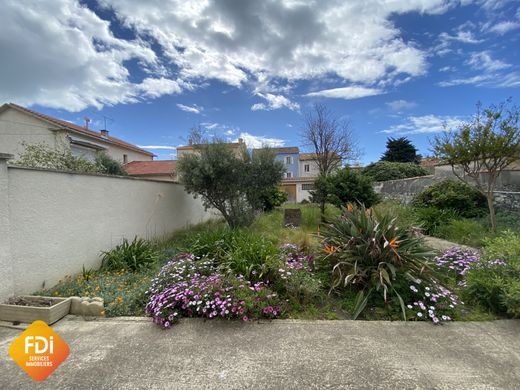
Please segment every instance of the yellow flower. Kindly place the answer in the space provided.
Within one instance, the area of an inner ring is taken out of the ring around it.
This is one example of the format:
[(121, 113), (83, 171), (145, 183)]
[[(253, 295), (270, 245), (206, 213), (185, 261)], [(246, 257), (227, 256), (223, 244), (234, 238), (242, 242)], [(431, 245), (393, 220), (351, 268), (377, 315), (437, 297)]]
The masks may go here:
[(326, 253), (331, 254), (335, 253), (337, 250), (338, 249), (333, 246), (329, 246), (325, 245), (324, 250)]

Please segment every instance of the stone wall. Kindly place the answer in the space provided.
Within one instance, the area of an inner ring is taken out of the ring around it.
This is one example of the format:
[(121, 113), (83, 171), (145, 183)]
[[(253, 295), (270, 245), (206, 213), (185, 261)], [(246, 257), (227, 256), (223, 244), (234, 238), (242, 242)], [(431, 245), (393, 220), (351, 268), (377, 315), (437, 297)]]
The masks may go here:
[[(405, 204), (409, 204), (415, 195), (420, 192), (426, 187), (436, 182), (441, 181), (447, 178), (446, 176), (441, 177), (435, 176), (422, 176), (424, 177), (419, 177), (381, 182), (375, 182), (374, 187), (376, 192), (382, 195), (383, 199), (393, 199)], [(520, 211), (520, 192), (516, 191), (494, 191), (495, 206), (499, 209), (513, 211)]]

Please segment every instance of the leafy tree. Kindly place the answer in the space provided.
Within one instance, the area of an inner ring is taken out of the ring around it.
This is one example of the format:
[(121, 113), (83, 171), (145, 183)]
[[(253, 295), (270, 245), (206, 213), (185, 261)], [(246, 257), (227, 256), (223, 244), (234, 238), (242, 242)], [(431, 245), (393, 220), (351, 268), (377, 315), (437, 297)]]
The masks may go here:
[(97, 168), (98, 173), (106, 174), (107, 175), (111, 175), (126, 176), (127, 173), (122, 164), (116, 160), (112, 158), (105, 153), (101, 152), (96, 155), (95, 163)]
[(421, 156), (417, 154), (417, 150), (410, 140), (405, 137), (398, 138), (388, 138), (386, 145), (387, 149), (381, 158), (381, 161), (395, 162), (408, 163), (412, 163), (419, 164), (420, 162)]
[(363, 174), (369, 176), (375, 181), (382, 181), (395, 180), (428, 175), (429, 173), (427, 170), (419, 165), (412, 163), (405, 163), (381, 161), (369, 165), (363, 169)]
[(218, 209), (230, 227), (246, 226), (252, 223), (254, 216), (254, 211), (262, 207), (262, 195), (276, 187), (281, 180), (285, 169), (282, 163), (275, 160), (271, 151), (262, 151), (257, 155), (250, 158), (246, 151), (242, 156), (236, 156), (229, 145), (215, 138), (212, 142), (206, 140), (194, 146), (195, 152), (183, 155), (178, 161), (177, 166), (181, 182), (184, 184), (187, 192), (201, 197), (205, 207)]
[[(303, 129), (301, 136), (305, 145), (313, 151), (314, 159), (317, 165), (320, 176), (326, 177), (340, 167), (343, 161), (351, 161), (357, 158), (359, 154), (357, 146), (352, 132), (349, 123), (338, 119), (334, 115), (326, 106), (319, 104), (315, 104), (312, 111), (305, 113)], [(322, 216), (324, 213), (325, 203), (321, 201), (320, 205)]]
[(481, 105), (477, 103), (477, 112), (473, 119), (462, 124), (458, 130), (444, 133), (443, 135), (435, 137), (433, 144), (435, 155), (445, 161), (450, 165), (455, 176), (465, 183), (474, 185), (476, 189), (486, 196), (490, 215), (491, 228), (496, 231), (496, 219), (493, 194), (497, 179), (501, 173), (505, 169), (520, 156), (520, 131), (518, 126), (520, 113), (516, 106), (512, 106), (510, 100), (497, 106), (492, 106), (482, 110)]
[(370, 178), (348, 168), (342, 169), (327, 177), (321, 176), (315, 181), (315, 188), (311, 193), (313, 202), (320, 202), (324, 200), (338, 207), (344, 206), (348, 203), (359, 203), (364, 204), (367, 208), (379, 202), (379, 196), (375, 191), (373, 187), (373, 183)]

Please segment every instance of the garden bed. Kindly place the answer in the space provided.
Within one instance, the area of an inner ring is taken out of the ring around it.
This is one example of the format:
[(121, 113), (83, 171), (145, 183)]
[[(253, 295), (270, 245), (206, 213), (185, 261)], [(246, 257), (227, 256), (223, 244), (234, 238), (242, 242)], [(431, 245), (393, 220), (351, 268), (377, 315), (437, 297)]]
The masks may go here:
[(0, 304), (0, 320), (14, 322), (31, 323), (37, 320), (43, 321), (51, 325), (69, 313), (70, 307), (70, 298), (62, 298), (39, 296), (19, 296), (11, 298), (4, 304)]

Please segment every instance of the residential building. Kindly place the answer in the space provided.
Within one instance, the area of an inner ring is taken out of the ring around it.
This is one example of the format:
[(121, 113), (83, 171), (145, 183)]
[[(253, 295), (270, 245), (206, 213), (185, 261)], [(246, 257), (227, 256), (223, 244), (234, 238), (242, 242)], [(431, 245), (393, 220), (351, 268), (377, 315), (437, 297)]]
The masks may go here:
[[(232, 143), (227, 144), (232, 150), (237, 157), (241, 157), (247, 150), (246, 144), (242, 138), (238, 138), (238, 142)], [(181, 146), (177, 147), (177, 159), (181, 158), (183, 155), (196, 152), (197, 145), (193, 145), (189, 144), (191, 145)]]
[(129, 175), (153, 180), (177, 182), (176, 164), (176, 160), (156, 160), (154, 161), (134, 161), (124, 165), (125, 169)]
[(126, 163), (137, 160), (146, 161), (152, 161), (155, 154), (110, 135), (108, 130), (95, 131), (72, 123), (40, 113), (12, 103), (8, 103), (0, 106), (0, 152), (11, 154), (17, 158), (24, 150), (23, 144), (46, 144), (54, 148), (62, 148), (69, 149), (74, 156), (81, 157), (93, 161), (98, 152), (104, 152), (112, 158), (122, 163)]
[(310, 191), (314, 189), (314, 180), (319, 176), (319, 171), (315, 159), (314, 154), (310, 153), (300, 153), (299, 147), (279, 147), (281, 148), (270, 148), (275, 154), (275, 159), (283, 162), (286, 170), (282, 181), (280, 185), (280, 189), (288, 194), (288, 202), (300, 202), (304, 200), (310, 200), (311, 195)]

